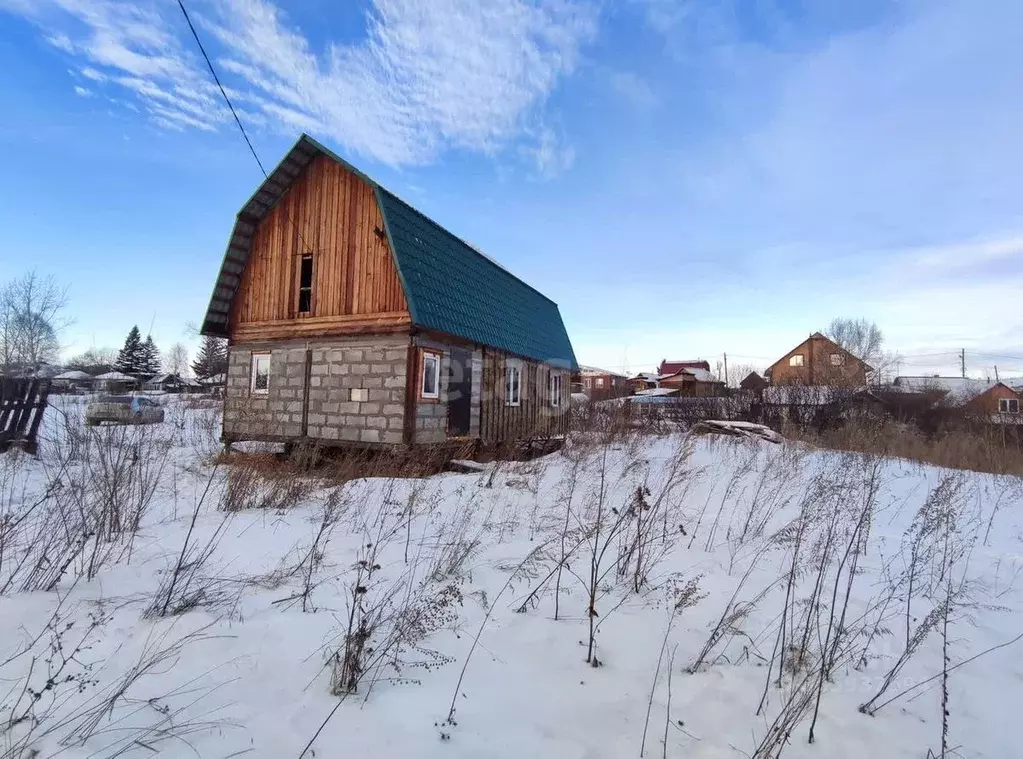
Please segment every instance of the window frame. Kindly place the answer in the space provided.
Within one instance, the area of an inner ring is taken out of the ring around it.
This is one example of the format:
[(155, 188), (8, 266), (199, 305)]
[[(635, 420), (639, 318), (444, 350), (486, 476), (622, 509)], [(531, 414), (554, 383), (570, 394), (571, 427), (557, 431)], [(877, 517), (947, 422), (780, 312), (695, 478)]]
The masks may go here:
[[(272, 353), (268, 351), (259, 351), (251, 353), (250, 362), (250, 394), (255, 395), (267, 395), (269, 391), (271, 373)], [(261, 359), (266, 359), (266, 386), (262, 388), (256, 387), (258, 374), (257, 368)]]
[[(419, 396), (421, 400), (436, 402), (440, 400), (440, 391), (441, 371), (443, 356), (443, 352), (433, 349), (421, 348), (420, 391)], [(431, 394), (426, 391), (426, 384), (428, 359), (435, 359), (435, 368), (433, 372), (433, 376), (435, 389)]]
[[(523, 363), (520, 359), (510, 358), (505, 359), (504, 383), (505, 395), (505, 405), (509, 407), (520, 407), (524, 388), (523, 375)], [(512, 394), (512, 384), (511, 379), (513, 370), (516, 373), (517, 383), (514, 388), (516, 392)]]
[(831, 353), (829, 361), (830, 361), (830, 366), (835, 367), (840, 367), (844, 366), (845, 362), (845, 358), (844, 354), (840, 353)]
[(562, 373), (555, 371), (551, 371), (549, 378), (549, 382), (550, 404), (552, 408), (556, 408), (560, 407), (562, 380)]
[[(298, 284), (298, 297), (296, 305), (296, 312), (300, 315), (308, 316), (313, 314), (313, 284), (315, 272), (314, 255), (310, 252), (301, 254), (299, 261)], [(303, 287), (303, 269), (306, 261), (309, 261), (309, 284)], [(308, 295), (307, 309), (302, 309), (304, 293)]]
[(795, 354), (789, 357), (789, 366), (793, 368), (801, 368), (805, 366), (805, 358), (804, 354), (800, 353), (799, 354)]
[[(1015, 398), (999, 398), (999, 413), (1018, 414), (1019, 412), (1019, 399)], [(1011, 408), (1014, 403), (1015, 409)]]

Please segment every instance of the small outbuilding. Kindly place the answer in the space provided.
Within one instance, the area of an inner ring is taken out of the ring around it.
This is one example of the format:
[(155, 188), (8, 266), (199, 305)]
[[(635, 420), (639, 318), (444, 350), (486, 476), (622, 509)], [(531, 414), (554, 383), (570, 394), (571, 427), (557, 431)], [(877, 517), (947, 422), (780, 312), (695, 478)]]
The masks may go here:
[(94, 381), (93, 390), (114, 394), (127, 392), (138, 389), (139, 385), (139, 380), (135, 377), (123, 373), (118, 371), (113, 371), (95, 376)]

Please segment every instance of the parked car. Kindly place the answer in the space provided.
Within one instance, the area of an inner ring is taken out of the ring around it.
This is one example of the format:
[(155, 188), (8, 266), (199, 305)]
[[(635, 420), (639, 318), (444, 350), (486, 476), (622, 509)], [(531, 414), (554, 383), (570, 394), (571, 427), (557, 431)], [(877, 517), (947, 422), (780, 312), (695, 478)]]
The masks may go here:
[(147, 424), (160, 423), (164, 421), (164, 409), (149, 398), (125, 396), (106, 396), (87, 404), (85, 410), (85, 424), (91, 427), (102, 422), (109, 422), (117, 424)]

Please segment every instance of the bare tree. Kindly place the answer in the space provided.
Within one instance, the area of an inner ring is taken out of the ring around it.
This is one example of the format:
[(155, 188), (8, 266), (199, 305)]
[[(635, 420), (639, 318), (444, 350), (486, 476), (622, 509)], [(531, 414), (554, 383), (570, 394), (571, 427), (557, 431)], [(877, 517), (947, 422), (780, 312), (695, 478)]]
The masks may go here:
[(184, 344), (177, 342), (171, 346), (164, 358), (164, 369), (169, 373), (176, 374), (180, 376), (187, 372), (189, 363), (189, 357), (187, 348)]
[(8, 283), (0, 291), (0, 369), (6, 372), (14, 368), (36, 369), (43, 363), (56, 360), (59, 349), (59, 332), (70, 323), (62, 315), (68, 301), (66, 288), (60, 286), (53, 276), (42, 277), (33, 270), (23, 276)]
[(118, 355), (118, 350), (106, 347), (90, 348), (68, 360), (65, 365), (69, 369), (80, 370), (92, 374), (98, 374), (111, 371), (115, 368)]
[(863, 318), (836, 318), (831, 321), (824, 334), (840, 346), (868, 364), (873, 364), (880, 356), (884, 340), (883, 332), (875, 323)]

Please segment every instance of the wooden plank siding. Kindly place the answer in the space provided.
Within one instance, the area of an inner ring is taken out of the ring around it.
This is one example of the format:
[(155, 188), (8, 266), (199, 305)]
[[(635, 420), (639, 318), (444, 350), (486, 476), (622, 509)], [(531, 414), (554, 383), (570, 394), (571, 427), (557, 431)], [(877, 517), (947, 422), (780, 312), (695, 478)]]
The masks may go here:
[[(322, 155), (311, 162), (302, 175), (259, 224), (253, 236), (249, 259), (242, 276), (232, 315), (232, 339), (260, 339), (321, 333), (302, 324), (306, 321), (327, 325), (329, 318), (386, 315), (388, 322), (408, 324), (408, 307), (384, 232), (384, 225), (373, 188), (361, 178)], [(301, 256), (312, 253), (313, 269), (311, 309), (307, 315), (297, 313)], [(350, 319), (333, 323), (335, 333), (347, 326), (365, 330), (375, 322)]]
[(484, 348), (483, 362), (480, 437), (487, 444), (504, 442), (513, 440), (565, 434), (568, 429), (568, 415), (570, 400), (570, 372), (563, 370), (553, 370), (562, 373), (560, 407), (551, 407), (549, 386), (551, 367), (534, 361), (521, 359), (523, 371), (521, 401), (520, 406), (509, 406), (506, 402), (505, 377), (505, 364), (508, 356), (494, 349)]

